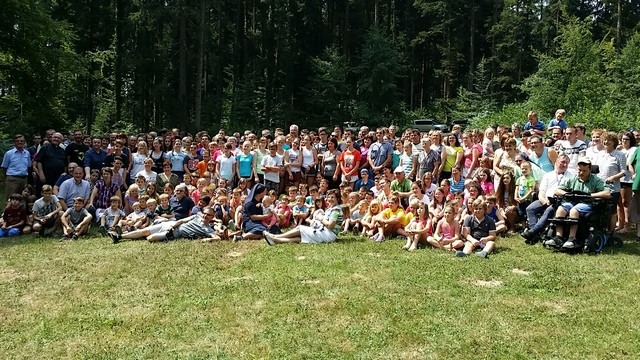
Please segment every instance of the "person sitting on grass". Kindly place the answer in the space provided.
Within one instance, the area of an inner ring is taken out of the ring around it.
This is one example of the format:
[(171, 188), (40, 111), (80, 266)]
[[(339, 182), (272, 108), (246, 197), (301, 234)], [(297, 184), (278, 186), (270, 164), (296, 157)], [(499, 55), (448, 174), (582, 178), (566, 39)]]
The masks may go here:
[[(263, 237), (262, 232), (267, 229), (261, 222), (270, 215), (263, 215), (261, 206), (261, 202), (266, 196), (267, 191), (264, 185), (260, 183), (256, 183), (245, 200), (242, 218), (242, 228), (245, 232), (243, 234), (234, 236), (234, 241), (259, 239)], [(280, 232), (279, 227), (273, 226), (270, 232)]]
[(131, 240), (146, 238), (149, 242), (166, 241), (180, 238), (193, 239), (203, 239), (203, 241), (210, 241), (221, 240), (211, 225), (216, 216), (216, 212), (211, 207), (207, 206), (199, 213), (179, 220), (162, 222), (145, 228), (125, 233), (121, 233), (117, 227), (115, 231), (108, 232), (109, 237), (112, 239), (114, 244), (119, 242), (124, 239)]
[[(163, 194), (159, 196), (159, 200), (160, 204), (156, 208), (154, 214), (154, 222), (161, 222), (171, 220), (175, 220), (175, 217), (173, 209), (170, 205), (170, 198), (168, 194)], [(201, 208), (204, 208), (210, 199), (208, 195), (204, 195), (200, 200), (202, 204)]]
[(0, 229), (0, 237), (16, 236), (20, 234), (27, 221), (27, 211), (23, 204), (24, 197), (18, 193), (10, 194), (9, 201), (9, 205), (5, 208), (3, 216), (3, 223)]
[(286, 195), (283, 195), (275, 208), (277, 220), (278, 220), (277, 225), (281, 228), (285, 228), (289, 227), (292, 216), (292, 210), (289, 205), (290, 197)]
[(268, 232), (274, 225), (277, 225), (277, 216), (275, 211), (275, 207), (272, 199), (269, 195), (263, 199), (261, 207), (262, 207), (263, 215), (265, 215), (268, 217), (261, 221), (265, 227)]
[(110, 200), (110, 207), (101, 212), (99, 220), (100, 224), (99, 231), (102, 235), (107, 236), (107, 230), (115, 230), (115, 227), (118, 223), (121, 217), (125, 217), (124, 211), (120, 208), (121, 202), (120, 197), (116, 196), (112, 196)]
[(405, 213), (400, 204), (400, 198), (396, 195), (392, 195), (389, 199), (389, 207), (380, 213), (380, 214), (377, 218), (377, 232), (372, 239), (378, 242), (382, 242), (385, 240), (385, 236), (396, 236), (398, 235), (408, 237), (404, 227), (406, 225), (405, 220)]
[(376, 227), (377, 216), (379, 215), (382, 209), (381, 203), (377, 200), (372, 200), (369, 205), (368, 211), (360, 221), (362, 228), (362, 236), (367, 236), (373, 239), (373, 237), (377, 228)]
[(128, 215), (123, 219), (118, 222), (115, 229), (120, 229), (124, 228), (127, 231), (132, 231), (142, 227), (142, 226), (147, 220), (147, 214), (144, 212), (142, 210), (139, 202), (135, 202), (132, 206), (133, 212)]
[(432, 229), (432, 223), (429, 214), (427, 204), (416, 199), (413, 199), (410, 205), (412, 208), (416, 205), (416, 214), (406, 228), (406, 232), (408, 233), (406, 244), (401, 248), (404, 250), (413, 251), (417, 250), (418, 244), (428, 240), (430, 237)]
[(467, 215), (464, 221), (462, 235), (463, 240), (465, 241), (463, 250), (455, 252), (457, 257), (463, 257), (471, 254), (474, 249), (480, 249), (475, 255), (485, 258), (491, 253), (495, 246), (496, 232), (495, 222), (490, 217), (486, 215), (486, 202), (481, 198), (474, 200), (471, 206), (473, 210), (473, 214)]
[(267, 243), (272, 246), (281, 243), (326, 243), (335, 241), (342, 224), (342, 210), (338, 202), (338, 191), (334, 189), (327, 191), (325, 198), (330, 207), (324, 212), (324, 216), (320, 219), (316, 219), (312, 220), (310, 226), (301, 225), (283, 234), (277, 235), (271, 234), (265, 230), (263, 234)]
[(361, 222), (365, 215), (367, 211), (368, 207), (366, 200), (361, 200), (354, 208), (354, 210), (350, 212), (350, 217), (344, 220), (342, 234), (344, 235), (348, 233), (349, 230), (351, 230), (356, 234), (358, 233), (361, 227)]
[(51, 185), (46, 184), (41, 188), (42, 197), (35, 202), (32, 213), (34, 218), (33, 231), (39, 233), (40, 237), (44, 235), (46, 230), (54, 231), (60, 225), (60, 216), (62, 212), (62, 207), (57, 197), (53, 193)]
[(63, 229), (63, 235), (60, 241), (72, 239), (77, 240), (79, 236), (85, 234), (88, 230), (93, 217), (85, 208), (85, 199), (81, 197), (75, 197), (73, 200), (73, 206), (67, 209), (61, 218), (61, 221)]
[(293, 226), (296, 226), (304, 224), (304, 220), (308, 217), (309, 213), (309, 209), (307, 208), (304, 196), (298, 195), (295, 199), (297, 204), (293, 207), (292, 212), (294, 222)]
[(496, 233), (499, 234), (503, 233), (507, 231), (506, 223), (506, 219), (505, 219), (503, 214), (499, 211), (497, 204), (497, 198), (493, 195), (487, 195), (484, 199), (487, 205), (487, 216), (491, 217), (494, 221), (496, 225)]
[(438, 222), (434, 235), (427, 238), (427, 242), (432, 246), (436, 248), (453, 251), (464, 246), (464, 244), (460, 237), (460, 224), (456, 219), (456, 211), (454, 205), (447, 205), (444, 210), (444, 217)]

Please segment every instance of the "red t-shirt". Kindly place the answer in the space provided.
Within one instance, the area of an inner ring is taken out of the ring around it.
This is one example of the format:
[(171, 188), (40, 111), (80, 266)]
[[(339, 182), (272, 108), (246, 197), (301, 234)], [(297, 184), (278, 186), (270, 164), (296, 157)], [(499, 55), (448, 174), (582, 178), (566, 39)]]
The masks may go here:
[[(355, 168), (357, 162), (361, 160), (360, 152), (354, 149), (352, 152), (346, 150), (339, 155), (339, 160), (341, 164), (342, 168), (342, 172), (344, 176), (349, 172)], [(357, 173), (353, 173), (349, 176), (357, 175)]]
[(25, 208), (21, 206), (17, 208), (13, 208), (10, 206), (5, 209), (3, 217), (6, 226), (11, 226), (16, 224), (23, 220), (26, 221), (27, 219), (27, 212)]

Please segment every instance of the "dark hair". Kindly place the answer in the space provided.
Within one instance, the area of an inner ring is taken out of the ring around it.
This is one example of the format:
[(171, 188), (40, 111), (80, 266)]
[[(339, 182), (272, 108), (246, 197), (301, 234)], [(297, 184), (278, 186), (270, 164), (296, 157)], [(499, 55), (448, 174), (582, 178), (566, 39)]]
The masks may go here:
[(327, 143), (331, 142), (332, 143), (334, 144), (334, 149), (338, 149), (338, 143), (336, 138), (329, 138)]
[(635, 137), (633, 133), (634, 132), (628, 131), (623, 134), (623, 136), (627, 136), (629, 138), (630, 142), (629, 146), (631, 147), (635, 147), (637, 144)]
[(23, 201), (24, 199), (23, 195), (18, 193), (13, 193), (15, 194), (11, 194), (9, 198), (10, 200), (14, 200)]

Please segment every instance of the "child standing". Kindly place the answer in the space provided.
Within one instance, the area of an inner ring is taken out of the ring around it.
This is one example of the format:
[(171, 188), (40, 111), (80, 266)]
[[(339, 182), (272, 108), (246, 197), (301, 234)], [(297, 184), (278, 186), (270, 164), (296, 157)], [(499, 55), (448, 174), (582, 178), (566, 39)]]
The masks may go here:
[(282, 159), (277, 153), (277, 144), (273, 142), (269, 144), (269, 154), (264, 156), (261, 163), (261, 169), (264, 173), (264, 178), (265, 184), (267, 191), (274, 190), (277, 192), (279, 188), (280, 178), (279, 174), (280, 170), (283, 165)]
[(522, 174), (516, 181), (515, 185), (516, 185), (515, 201), (518, 203), (518, 212), (521, 218), (526, 218), (526, 208), (530, 205), (536, 185), (536, 181), (531, 172), (531, 162), (523, 161), (520, 166)]

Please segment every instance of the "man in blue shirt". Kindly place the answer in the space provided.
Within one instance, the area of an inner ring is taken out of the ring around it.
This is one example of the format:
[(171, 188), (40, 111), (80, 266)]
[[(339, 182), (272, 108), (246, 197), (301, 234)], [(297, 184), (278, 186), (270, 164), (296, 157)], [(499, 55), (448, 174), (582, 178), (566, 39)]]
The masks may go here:
[(369, 164), (372, 170), (375, 174), (379, 174), (383, 173), (383, 168), (390, 168), (392, 159), (393, 151), (392, 145), (388, 142), (383, 140), (384, 136), (383, 128), (378, 128), (376, 131), (377, 142), (372, 144), (371, 143), (368, 159)]
[(27, 185), (29, 170), (32, 166), (30, 153), (24, 148), (25, 144), (25, 139), (23, 135), (18, 134), (14, 136), (14, 147), (5, 153), (1, 166), (5, 171), (6, 176), (5, 185), (5, 195), (7, 199), (14, 193), (21, 193), (22, 189)]
[(107, 154), (101, 147), (102, 143), (101, 138), (94, 138), (92, 144), (92, 148), (87, 151), (84, 155), (84, 166), (86, 175), (86, 179), (89, 180), (91, 171), (95, 169), (101, 170), (104, 165)]
[(523, 129), (526, 130), (524, 131), (529, 130), (537, 134), (542, 136), (546, 134), (546, 128), (544, 124), (542, 122), (538, 121), (538, 116), (536, 112), (532, 110), (528, 113), (528, 121), (525, 125)]
[(90, 194), (91, 187), (89, 181), (83, 179), (83, 169), (78, 166), (73, 170), (73, 178), (64, 181), (61, 185), (58, 193), (58, 197), (63, 210), (65, 211), (69, 208), (73, 207), (74, 198), (81, 197), (85, 200), (85, 206), (88, 201)]

